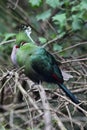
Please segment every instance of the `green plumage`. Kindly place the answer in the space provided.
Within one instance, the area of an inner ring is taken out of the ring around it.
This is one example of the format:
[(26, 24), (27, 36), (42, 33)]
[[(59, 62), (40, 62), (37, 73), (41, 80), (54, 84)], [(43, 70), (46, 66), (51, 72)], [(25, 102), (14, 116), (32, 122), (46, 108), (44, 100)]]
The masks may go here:
[(22, 31), (16, 35), (16, 44), (20, 46), (20, 43), (25, 42), (30, 42), (30, 41), (27, 35)]
[[(13, 62), (16, 66), (17, 63), (20, 67), (24, 66), (25, 74), (33, 81), (39, 83), (41, 81), (46, 81), (46, 82), (58, 84), (59, 86), (73, 102), (77, 104), (79, 103), (78, 99), (69, 91), (63, 83), (64, 81), (63, 82), (63, 78), (60, 68), (59, 69), (58, 64), (54, 57), (47, 51), (43, 48), (36, 45), (32, 43), (29, 43), (27, 38), (25, 37), (24, 33), (20, 33), (16, 38), (18, 39), (16, 41), (18, 46), (14, 46), (11, 56), (11, 58)], [(26, 44), (22, 45), (18, 44), (21, 42), (23, 42)]]
[(22, 46), (20, 48), (17, 52), (16, 56), (17, 58), (17, 62), (19, 65), (20, 66), (24, 66), (26, 75), (30, 77), (32, 81), (33, 80), (35, 82), (43, 81), (52, 82), (56, 83), (56, 80), (53, 79), (52, 74), (56, 73), (54, 74), (58, 75), (58, 77), (61, 83), (62, 81), (63, 83), (63, 79), (60, 69), (58, 69), (56, 60), (55, 60), (53, 56), (47, 52), (44, 48), (42, 48), (30, 43), (27, 43)]

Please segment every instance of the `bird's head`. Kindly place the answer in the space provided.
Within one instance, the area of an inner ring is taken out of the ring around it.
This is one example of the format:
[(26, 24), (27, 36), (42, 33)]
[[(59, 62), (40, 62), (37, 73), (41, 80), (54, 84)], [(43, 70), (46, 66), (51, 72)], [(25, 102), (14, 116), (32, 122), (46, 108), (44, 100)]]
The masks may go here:
[(16, 36), (16, 43), (17, 45), (21, 45), (21, 43), (27, 43), (32, 42), (30, 43), (35, 43), (31, 37), (30, 35), (31, 33), (31, 27), (30, 26), (22, 25), (21, 26), (21, 30)]
[(21, 44), (22, 43), (28, 43), (29, 42), (29, 38), (28, 37), (25, 33), (25, 32), (22, 31), (20, 32), (16, 35), (16, 43), (19, 47)]

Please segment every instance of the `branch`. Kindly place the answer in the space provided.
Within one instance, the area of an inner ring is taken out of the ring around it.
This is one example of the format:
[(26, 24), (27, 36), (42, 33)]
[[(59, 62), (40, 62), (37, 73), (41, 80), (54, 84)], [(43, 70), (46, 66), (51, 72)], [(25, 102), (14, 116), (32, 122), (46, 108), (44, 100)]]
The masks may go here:
[(49, 104), (47, 100), (46, 94), (42, 85), (38, 85), (40, 96), (42, 101), (44, 112), (44, 116), (45, 126), (45, 130), (52, 130), (51, 116), (50, 108)]
[[(87, 44), (87, 40), (86, 42), (80, 42), (74, 45), (68, 47), (60, 51), (59, 52), (59, 53), (65, 51), (69, 50), (70, 49), (74, 48), (81, 45)], [(54, 52), (54, 54), (55, 54), (55, 53)]]
[(59, 118), (56, 114), (57, 113), (53, 113), (53, 116), (54, 118), (57, 122), (57, 124), (60, 129), (61, 130), (67, 130)]
[(53, 93), (55, 94), (67, 101), (73, 105), (79, 110), (82, 112), (83, 112), (84, 115), (87, 116), (87, 111), (86, 111), (81, 107), (77, 104), (73, 103), (72, 101), (65, 97), (61, 95), (56, 92)]
[(69, 60), (61, 62), (62, 63), (64, 64), (65, 63), (78, 62), (83, 61), (87, 61), (87, 58), (81, 58), (83, 59), (79, 59)]
[(42, 112), (41, 109), (40, 111), (38, 107), (31, 97), (24, 89), (21, 85), (19, 81), (17, 80), (19, 79), (18, 76), (19, 78), (18, 73), (15, 73), (15, 81), (17, 86), (21, 92), (24, 96), (26, 98), (27, 96), (30, 103), (31, 103), (34, 108), (38, 111), (38, 113), (42, 114)]
[(14, 39), (6, 41), (0, 43), (0, 46), (4, 44), (8, 44), (12, 42), (15, 42), (16, 40), (17, 39)]

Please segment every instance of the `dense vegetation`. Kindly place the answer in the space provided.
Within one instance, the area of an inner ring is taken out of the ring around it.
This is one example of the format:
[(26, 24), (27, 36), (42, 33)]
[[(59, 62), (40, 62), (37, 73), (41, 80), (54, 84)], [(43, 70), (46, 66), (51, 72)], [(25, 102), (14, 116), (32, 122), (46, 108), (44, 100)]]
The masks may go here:
[[(0, 0), (0, 113), (0, 130), (43, 130), (44, 128), (47, 130), (54, 130), (86, 130), (87, 128), (87, 117), (86, 119), (87, 114), (86, 109), (87, 111), (87, 0), (56, 0)], [(85, 115), (79, 112), (76, 108), (77, 106), (70, 101), (64, 94), (63, 92), (58, 89), (54, 85), (50, 84), (43, 83), (44, 89), (40, 84), (39, 89), (43, 90), (39, 92), (37, 85), (34, 87), (33, 83), (23, 74), (22, 69), (14, 67), (11, 62), (10, 57), (11, 52), (12, 48), (15, 43), (16, 34), (19, 32), (19, 27), (23, 24), (27, 24), (32, 28), (32, 32), (31, 36), (36, 43), (40, 46), (43, 46), (55, 56), (58, 61), (62, 63), (61, 68), (74, 77), (65, 82), (66, 86), (80, 99), (84, 107), (82, 109)], [(42, 97), (47, 98), (48, 102), (44, 102)], [(23, 95), (23, 99), (21, 101), (21, 95)], [(47, 121), (50, 121), (49, 127)], [(49, 115), (46, 117), (46, 113)]]

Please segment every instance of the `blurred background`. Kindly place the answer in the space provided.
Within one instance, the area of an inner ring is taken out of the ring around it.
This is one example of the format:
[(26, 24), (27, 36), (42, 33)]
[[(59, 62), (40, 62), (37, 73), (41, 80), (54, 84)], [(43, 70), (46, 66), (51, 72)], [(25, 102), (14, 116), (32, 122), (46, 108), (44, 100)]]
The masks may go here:
[[(66, 82), (65, 83), (73, 93), (77, 95), (77, 97), (86, 105), (85, 109), (87, 106), (87, 0), (82, 0), (84, 1), (78, 0), (23, 0), (0, 0), (0, 87), (1, 85), (0, 90), (1, 96), (0, 101), (2, 98), (2, 88), (5, 88), (4, 93), (3, 101), (5, 106), (6, 104), (7, 106), (13, 102), (14, 96), (13, 92), (11, 92), (11, 87), (15, 85), (14, 80), (12, 80), (8, 81), (9, 78), (7, 76), (9, 70), (9, 72), (14, 71), (14, 68), (11, 62), (10, 57), (13, 45), (15, 44), (15, 41), (16, 35), (19, 31), (20, 26), (23, 24), (28, 25), (32, 28), (32, 32), (31, 36), (38, 46), (43, 46), (55, 56), (58, 61), (62, 63), (61, 68), (73, 76), (73, 78)], [(60, 116), (62, 122), (67, 130), (71, 129), (72, 130), (86, 130), (87, 128), (87, 121), (86, 117), (76, 113), (75, 113), (73, 117), (72, 110), (72, 104), (68, 110), (69, 110), (67, 113), (66, 105), (62, 104), (66, 102), (64, 101), (60, 102), (58, 103), (58, 100), (55, 95), (52, 97), (52, 95), (48, 94), (49, 98), (52, 100), (56, 99), (55, 100), (58, 104), (54, 103), (51, 104), (54, 110), (54, 107), (59, 111), (58, 116)], [(42, 130), (44, 125), (43, 120), (41, 122), (42, 117), (39, 117), (36, 122), (32, 118), (33, 125), (32, 127), (32, 123), (28, 122), (29, 119), (24, 116), (27, 112), (24, 107), (25, 112), (21, 114), (22, 113), (17, 111), (14, 115), (14, 118), (12, 118), (13, 122), (13, 126), (10, 126), (11, 123), (9, 123), (11, 114), (8, 110), (7, 115), (1, 116), (4, 114), (0, 114), (1, 117), (0, 124), (1, 129), (6, 130), (10, 129), (14, 130), (18, 130), (22, 129), (27, 130)], [(59, 129), (57, 125), (56, 121), (54, 119), (53, 122), (54, 130), (58, 130)], [(49, 88), (54, 88), (54, 85), (44, 85)], [(35, 115), (36, 117), (35, 113), (32, 112), (34, 117)], [(11, 109), (15, 112), (14, 108)], [(17, 117), (17, 113), (18, 112), (19, 116)], [(21, 126), (21, 122), (23, 123)], [(60, 130), (62, 130), (62, 128), (60, 128)], [(60, 105), (59, 109), (58, 108)], [(64, 111), (61, 110), (63, 109)], [(67, 121), (66, 119), (67, 116)]]

